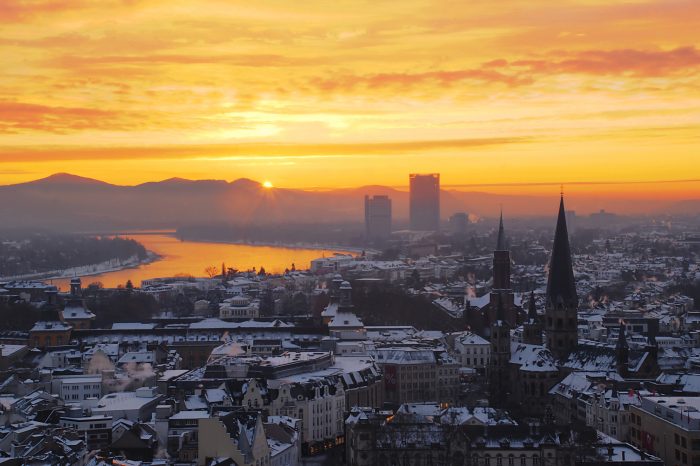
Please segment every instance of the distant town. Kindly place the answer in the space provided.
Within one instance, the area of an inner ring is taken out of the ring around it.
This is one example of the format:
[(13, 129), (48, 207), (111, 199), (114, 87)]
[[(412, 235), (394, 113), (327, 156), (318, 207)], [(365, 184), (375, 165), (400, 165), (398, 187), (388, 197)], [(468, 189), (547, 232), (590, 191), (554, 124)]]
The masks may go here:
[[(91, 275), (110, 270), (87, 267), (101, 262), (119, 269), (160, 259), (134, 240), (83, 235), (14, 235), (0, 243), (0, 248), (0, 379), (0, 465), (114, 465), (291, 466), (304, 464), (389, 465), (474, 465), (495, 466), (700, 464), (700, 223), (694, 218), (645, 217), (632, 220), (604, 211), (583, 217), (566, 208), (566, 194), (551, 198), (553, 217), (530, 222), (510, 213), (507, 203), (489, 219), (461, 211), (442, 218), (440, 174), (410, 174), (409, 223), (397, 230), (390, 195), (368, 193), (364, 198), (364, 230), (353, 241), (355, 251), (321, 255), (307, 263), (291, 263), (282, 270), (237, 267), (235, 257), (225, 257), (196, 273), (128, 280), (116, 287), (106, 286)], [(41, 278), (58, 272), (69, 284), (65, 289)]]

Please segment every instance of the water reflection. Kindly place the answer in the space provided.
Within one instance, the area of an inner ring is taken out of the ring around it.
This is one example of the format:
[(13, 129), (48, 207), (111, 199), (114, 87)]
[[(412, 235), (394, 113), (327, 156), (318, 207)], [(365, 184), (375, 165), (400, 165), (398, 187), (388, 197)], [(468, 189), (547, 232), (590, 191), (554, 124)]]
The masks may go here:
[[(209, 266), (215, 266), (219, 272), (222, 264), (241, 270), (264, 267), (267, 273), (279, 273), (295, 264), (298, 269), (305, 269), (309, 267), (310, 261), (323, 255), (328, 256), (341, 251), (326, 249), (310, 249), (268, 246), (261, 246), (183, 241), (165, 234), (131, 234), (122, 236), (131, 238), (141, 243), (149, 250), (163, 256), (160, 260), (134, 268), (83, 277), (83, 285), (98, 281), (106, 287), (114, 287), (125, 284), (130, 279), (135, 286), (140, 286), (142, 280), (152, 278), (174, 276), (178, 274), (186, 274), (196, 276), (206, 276), (205, 269)], [(67, 290), (70, 279), (60, 279), (51, 281), (63, 290)]]

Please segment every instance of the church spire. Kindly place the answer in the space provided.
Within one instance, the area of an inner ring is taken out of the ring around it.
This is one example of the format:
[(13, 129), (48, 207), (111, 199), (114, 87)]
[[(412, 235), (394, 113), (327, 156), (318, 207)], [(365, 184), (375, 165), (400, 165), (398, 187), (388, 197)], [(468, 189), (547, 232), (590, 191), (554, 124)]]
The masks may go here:
[(498, 235), (497, 240), (496, 251), (503, 251), (507, 250), (505, 238), (504, 228), (503, 221), (503, 213), (501, 209), (500, 215)]
[(628, 350), (629, 348), (626, 337), (626, 326), (624, 322), (620, 321), (618, 340), (617, 339), (616, 347), (618, 351), (623, 350)]
[(548, 278), (546, 297), (549, 305), (554, 306), (563, 306), (575, 308), (578, 306), (578, 298), (574, 278), (571, 254), (568, 235), (563, 195), (562, 194), (560, 201), (559, 211), (553, 245)]
[(616, 346), (616, 366), (618, 373), (624, 377), (628, 372), (629, 346), (626, 337), (626, 326), (624, 321), (620, 320), (619, 334)]
[(528, 319), (532, 321), (536, 321), (538, 317), (535, 300), (534, 291), (531, 291), (529, 302), (528, 311)]

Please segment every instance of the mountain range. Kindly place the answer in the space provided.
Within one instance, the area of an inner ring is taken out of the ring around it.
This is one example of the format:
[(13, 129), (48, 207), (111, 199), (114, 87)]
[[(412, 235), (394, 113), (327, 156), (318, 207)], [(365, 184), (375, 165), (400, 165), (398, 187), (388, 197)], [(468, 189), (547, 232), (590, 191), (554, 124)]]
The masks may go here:
[[(0, 186), (0, 228), (40, 228), (67, 231), (103, 231), (134, 228), (175, 228), (185, 225), (212, 223), (253, 224), (363, 222), (363, 199), (365, 195), (383, 194), (392, 197), (394, 217), (399, 224), (408, 218), (408, 192), (384, 186), (369, 186), (318, 191), (281, 188), (266, 188), (256, 181), (244, 178), (229, 182), (221, 180), (189, 180), (176, 178), (130, 186), (115, 185), (92, 179), (61, 173), (41, 179), (19, 184)], [(503, 195), (471, 191), (441, 190), (441, 215), (444, 220), (456, 212), (467, 212), (478, 217), (495, 217), (501, 207), (511, 216), (553, 216), (558, 206), (557, 196)], [(590, 196), (586, 198), (573, 197), (567, 200), (567, 208), (592, 211), (600, 208), (628, 214), (658, 213), (687, 214), (700, 212), (700, 199), (673, 201), (648, 199), (598, 199)]]

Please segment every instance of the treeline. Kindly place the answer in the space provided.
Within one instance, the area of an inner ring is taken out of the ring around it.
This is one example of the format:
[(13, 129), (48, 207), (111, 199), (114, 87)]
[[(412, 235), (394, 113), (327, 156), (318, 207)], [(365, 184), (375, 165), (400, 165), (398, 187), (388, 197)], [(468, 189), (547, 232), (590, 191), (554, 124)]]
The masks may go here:
[(114, 322), (141, 322), (149, 319), (160, 313), (160, 307), (157, 301), (150, 294), (135, 292), (128, 288), (121, 289), (114, 291), (101, 291), (96, 285), (91, 285), (84, 291), (85, 305), (97, 316), (93, 326), (97, 328), (109, 328)]
[(30, 304), (24, 303), (8, 304), (10, 303), (0, 303), (0, 329), (4, 331), (14, 330), (28, 332), (33, 326), (36, 321), (40, 319), (40, 310)]
[(103, 262), (113, 259), (125, 260), (135, 256), (144, 260), (147, 256), (147, 252), (143, 245), (131, 239), (115, 237), (100, 237), (69, 234), (35, 233), (14, 237), (8, 234), (0, 235), (0, 276), (11, 276), (29, 274), (37, 274), (45, 272), (89, 265)]
[(404, 292), (400, 287), (391, 285), (372, 287), (365, 289), (353, 289), (353, 302), (356, 314), (362, 318), (364, 325), (375, 326), (393, 326), (397, 325), (402, 326), (410, 325), (422, 330), (439, 330), (448, 332), (464, 330), (462, 321), (452, 318), (432, 304), (428, 297), (410, 295)]

